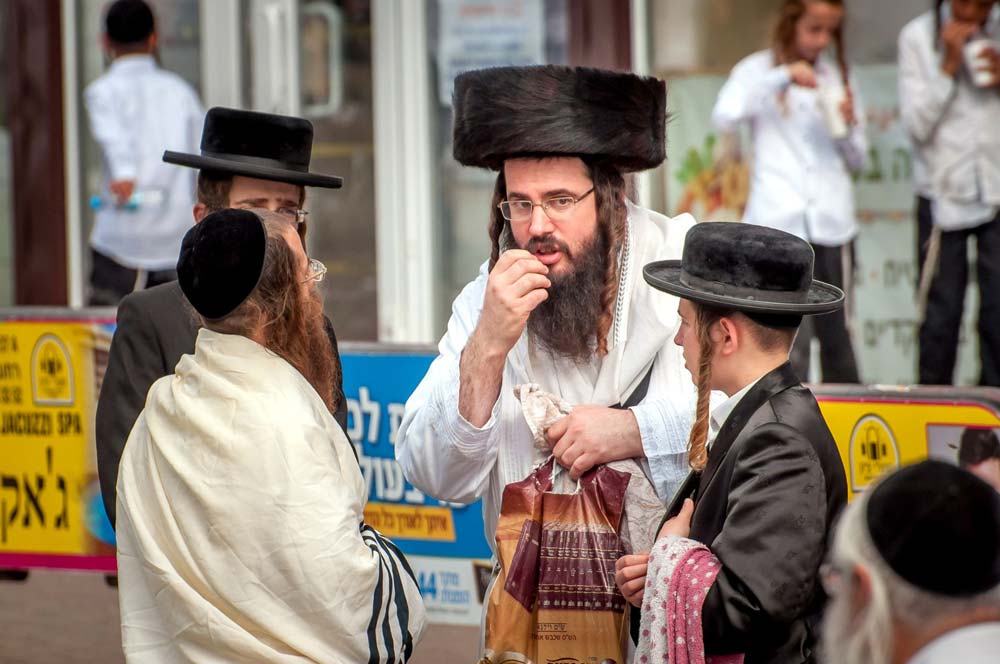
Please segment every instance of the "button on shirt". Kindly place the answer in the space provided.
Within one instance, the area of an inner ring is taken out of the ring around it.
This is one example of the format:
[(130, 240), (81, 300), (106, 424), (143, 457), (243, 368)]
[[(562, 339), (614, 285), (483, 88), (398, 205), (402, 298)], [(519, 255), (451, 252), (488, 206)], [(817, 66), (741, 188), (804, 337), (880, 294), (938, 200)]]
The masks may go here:
[[(824, 122), (818, 90), (792, 85), (787, 67), (775, 65), (771, 51), (761, 51), (745, 58), (735, 66), (720, 93), (712, 114), (713, 123), (722, 131), (735, 131), (742, 122), (749, 122), (753, 145), (753, 167), (750, 191), (744, 221), (782, 230), (819, 245), (839, 246), (851, 241), (857, 232), (850, 171), (863, 167), (867, 150), (862, 110), (855, 84), (851, 86), (854, 96), (854, 114), (858, 121), (846, 138), (836, 140), (831, 137)], [(841, 73), (833, 63), (821, 58), (815, 68), (820, 88), (842, 86)]]
[[(945, 47), (934, 45), (934, 12), (927, 12), (908, 23), (901, 32), (898, 43), (899, 55), (899, 96), (902, 121), (913, 143), (918, 160), (926, 164), (926, 179), (922, 184), (934, 202), (933, 221), (945, 231), (975, 227), (993, 219), (1000, 207), (1000, 116), (1000, 96), (996, 88), (974, 87), (966, 66), (962, 64), (953, 79), (940, 69)], [(1000, 10), (994, 9), (982, 36), (1000, 40)]]
[[(103, 162), (102, 206), (96, 211), (90, 243), (95, 250), (125, 266), (134, 269), (161, 270), (175, 268), (183, 235), (193, 223), (192, 208), (195, 201), (196, 170), (163, 163), (163, 151), (198, 152), (204, 110), (194, 89), (180, 77), (157, 66), (151, 55), (133, 55), (117, 58), (106, 73), (87, 86), (84, 95), (91, 131), (101, 150)], [(136, 209), (117, 206), (107, 186), (111, 180), (135, 180)]]

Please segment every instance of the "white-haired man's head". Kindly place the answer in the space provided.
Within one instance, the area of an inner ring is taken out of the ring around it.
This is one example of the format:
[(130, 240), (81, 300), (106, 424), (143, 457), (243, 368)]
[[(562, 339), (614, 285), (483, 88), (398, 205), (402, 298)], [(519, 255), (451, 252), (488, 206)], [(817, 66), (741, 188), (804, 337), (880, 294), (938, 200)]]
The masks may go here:
[(902, 664), (925, 645), (949, 631), (972, 624), (1000, 619), (1000, 497), (988, 484), (953, 465), (933, 460), (907, 467), (889, 477), (852, 502), (843, 513), (835, 535), (829, 559), (823, 570), (824, 584), (831, 597), (823, 623), (822, 638), (824, 661), (833, 664)]

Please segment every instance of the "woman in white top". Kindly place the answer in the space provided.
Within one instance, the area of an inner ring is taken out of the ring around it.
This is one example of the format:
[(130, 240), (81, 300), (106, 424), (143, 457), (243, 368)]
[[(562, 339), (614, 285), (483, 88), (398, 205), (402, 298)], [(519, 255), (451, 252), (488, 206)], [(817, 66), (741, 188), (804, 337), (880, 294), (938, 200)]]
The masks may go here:
[[(713, 122), (722, 131), (731, 132), (748, 122), (753, 142), (753, 174), (744, 221), (776, 228), (796, 235), (810, 242), (816, 253), (815, 277), (843, 288), (851, 270), (852, 242), (857, 232), (850, 172), (862, 168), (867, 150), (860, 105), (848, 77), (841, 35), (844, 11), (842, 0), (786, 0), (782, 5), (770, 49), (755, 53), (738, 62), (720, 93), (713, 112)], [(813, 329), (820, 340), (822, 377), (825, 382), (858, 382), (858, 372), (844, 311), (803, 321), (791, 358), (800, 379), (808, 379), (809, 349)], [(836, 47), (834, 60), (825, 53), (832, 42)]]

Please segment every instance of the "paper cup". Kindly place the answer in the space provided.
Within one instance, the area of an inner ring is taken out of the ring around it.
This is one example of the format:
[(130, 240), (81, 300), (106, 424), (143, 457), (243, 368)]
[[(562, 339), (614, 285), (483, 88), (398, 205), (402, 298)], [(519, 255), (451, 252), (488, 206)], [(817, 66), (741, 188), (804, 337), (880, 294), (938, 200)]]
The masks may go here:
[(963, 50), (964, 59), (974, 85), (978, 87), (986, 87), (992, 85), (996, 82), (991, 72), (982, 68), (989, 64), (989, 59), (982, 53), (984, 49), (990, 49), (1000, 51), (1000, 46), (992, 40), (984, 38), (979, 38), (968, 41)]
[(848, 136), (850, 129), (845, 120), (841, 108), (846, 98), (846, 89), (841, 86), (824, 86), (818, 90), (818, 97), (825, 125), (830, 136), (834, 139), (841, 139)]

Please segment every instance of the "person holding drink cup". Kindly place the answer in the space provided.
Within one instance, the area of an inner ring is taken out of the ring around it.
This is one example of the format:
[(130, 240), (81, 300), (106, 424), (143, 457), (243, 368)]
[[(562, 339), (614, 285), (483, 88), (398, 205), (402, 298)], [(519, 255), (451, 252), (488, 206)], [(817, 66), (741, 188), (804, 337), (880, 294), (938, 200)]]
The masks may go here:
[(905, 25), (898, 40), (901, 119), (913, 143), (917, 193), (918, 257), (922, 266), (919, 293), (923, 316), (919, 333), (918, 381), (922, 384), (952, 384), (968, 275), (968, 240), (975, 237), (977, 249), (976, 272), (980, 295), (978, 324), (981, 385), (1000, 385), (1000, 132), (1000, 11), (997, 0), (937, 0), (934, 8)]
[[(785, 0), (780, 8), (771, 48), (748, 56), (736, 65), (720, 93), (713, 111), (713, 123), (721, 132), (735, 132), (746, 122), (752, 137), (754, 167), (744, 221), (789, 232), (811, 243), (815, 252), (815, 277), (844, 289), (850, 298), (853, 250), (852, 243), (857, 231), (850, 173), (863, 168), (867, 151), (862, 108), (849, 75), (842, 38), (845, 7), (842, 0)], [(800, 379), (808, 380), (811, 339), (814, 332), (820, 341), (822, 379), (826, 382), (856, 383), (860, 379), (844, 310), (803, 323), (791, 352), (792, 365)]]

